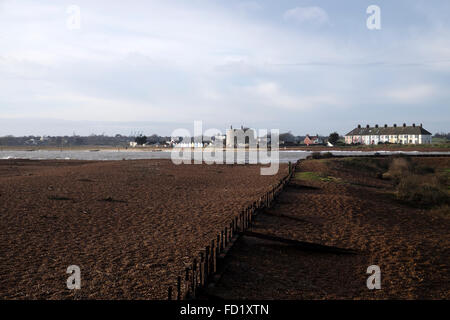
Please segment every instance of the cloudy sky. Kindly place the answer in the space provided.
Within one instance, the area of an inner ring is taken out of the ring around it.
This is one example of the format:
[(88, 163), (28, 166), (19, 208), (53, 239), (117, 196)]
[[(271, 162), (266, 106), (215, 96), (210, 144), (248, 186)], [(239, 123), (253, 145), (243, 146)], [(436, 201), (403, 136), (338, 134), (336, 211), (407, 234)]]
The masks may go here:
[[(204, 129), (213, 127), (223, 130), (230, 125), (238, 126), (242, 124), (256, 128), (290, 130), (295, 134), (328, 134), (334, 130), (344, 135), (358, 124), (422, 123), (430, 132), (450, 131), (450, 0), (385, 0), (271, 1), (265, 0), (243, 1), (228, 0), (104, 1), (53, 1), (0, 0), (0, 135), (57, 134), (128, 134), (133, 131), (168, 134), (177, 128), (193, 129), (193, 120), (202, 120)], [(366, 23), (368, 6), (373, 4), (381, 7), (381, 30), (368, 30)], [(80, 9), (80, 29), (76, 28), (76, 12), (71, 5)]]

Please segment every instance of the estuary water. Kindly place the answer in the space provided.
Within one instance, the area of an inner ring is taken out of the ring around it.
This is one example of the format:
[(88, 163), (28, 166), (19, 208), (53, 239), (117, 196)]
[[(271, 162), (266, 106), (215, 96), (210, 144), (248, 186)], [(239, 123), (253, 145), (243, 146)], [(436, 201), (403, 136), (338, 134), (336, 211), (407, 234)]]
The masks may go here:
[[(27, 159), (42, 160), (47, 159), (80, 160), (122, 160), (145, 159), (171, 159), (172, 151), (128, 151), (122, 150), (118, 151), (108, 150), (91, 151), (87, 150), (61, 150), (63, 151), (49, 150), (21, 151), (7, 150), (9, 151), (0, 151), (0, 159)], [(450, 155), (450, 152), (422, 152), (414, 151), (410, 152), (394, 151), (379, 151), (375, 152), (353, 151), (337, 151), (329, 150), (333, 155), (344, 155), (353, 156), (372, 155), (376, 153), (383, 155), (397, 154), (414, 155), (428, 154), (443, 155)], [(279, 162), (286, 163), (290, 161), (294, 162), (300, 159), (304, 159), (313, 152), (307, 151), (285, 150), (279, 150)], [(194, 153), (188, 152), (180, 156), (185, 159), (193, 158)], [(246, 158), (248, 161), (248, 153)]]

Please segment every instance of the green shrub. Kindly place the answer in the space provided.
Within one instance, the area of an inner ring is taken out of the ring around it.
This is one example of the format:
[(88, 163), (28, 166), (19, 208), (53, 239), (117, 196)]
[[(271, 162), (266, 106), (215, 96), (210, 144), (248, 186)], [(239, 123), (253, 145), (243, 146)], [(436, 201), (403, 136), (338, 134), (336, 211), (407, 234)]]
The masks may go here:
[(377, 177), (381, 176), (382, 172), (388, 169), (389, 164), (388, 159), (376, 158), (346, 158), (342, 160), (342, 164), (344, 168), (355, 170), (356, 169), (361, 171), (365, 171)]
[(404, 174), (399, 180), (396, 193), (397, 199), (414, 204), (425, 205), (425, 206), (432, 205), (441, 205), (449, 203), (449, 196), (446, 189), (438, 177), (429, 177), (412, 174)]
[(413, 166), (413, 164), (410, 158), (404, 157), (393, 157), (389, 165), (389, 170), (383, 174), (383, 178), (386, 179), (391, 179), (398, 183), (400, 182), (401, 177), (412, 172)]
[(310, 157), (313, 159), (326, 159), (334, 157), (332, 156), (334, 155), (330, 152), (323, 153), (319, 152), (313, 152)]

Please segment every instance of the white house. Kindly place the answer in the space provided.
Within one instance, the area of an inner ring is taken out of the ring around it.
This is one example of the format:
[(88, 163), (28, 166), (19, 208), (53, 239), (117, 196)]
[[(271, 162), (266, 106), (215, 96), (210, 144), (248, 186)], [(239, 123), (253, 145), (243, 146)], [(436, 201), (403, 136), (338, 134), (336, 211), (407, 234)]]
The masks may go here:
[(230, 148), (239, 147), (252, 146), (256, 147), (257, 143), (256, 136), (256, 134), (254, 130), (249, 128), (245, 128), (241, 125), (241, 129), (233, 129), (232, 127), (226, 131), (226, 146)]
[(418, 127), (414, 124), (411, 126), (407, 126), (405, 122), (400, 128), (395, 123), (392, 127), (388, 127), (385, 123), (384, 127), (380, 127), (376, 124), (374, 128), (368, 125), (364, 128), (360, 125), (345, 135), (345, 144), (364, 144), (366, 145), (383, 143), (410, 144), (430, 144), (432, 134), (423, 128), (421, 123)]

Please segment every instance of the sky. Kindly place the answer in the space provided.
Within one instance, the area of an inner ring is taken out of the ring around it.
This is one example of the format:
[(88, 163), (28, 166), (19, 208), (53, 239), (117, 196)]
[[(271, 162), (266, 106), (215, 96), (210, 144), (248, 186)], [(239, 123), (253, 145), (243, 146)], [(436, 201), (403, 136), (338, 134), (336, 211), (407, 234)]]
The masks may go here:
[[(226, 0), (154, 1), (0, 0), (0, 135), (49, 135), (128, 134), (135, 133), (170, 135), (175, 129), (185, 128), (193, 132), (194, 120), (203, 121), (203, 129), (216, 128), (224, 132), (230, 125), (289, 131), (296, 135), (317, 134), (327, 135), (334, 131), (345, 134), (358, 125), (420, 123), (431, 132), (450, 131), (450, 0), (382, 0), (274, 1), (262, 0), (246, 1)], [(371, 4), (380, 7), (380, 30), (367, 28), (367, 9)]]

